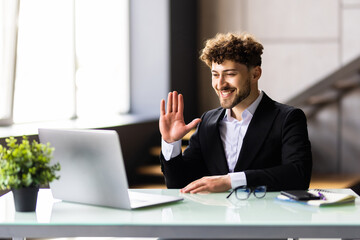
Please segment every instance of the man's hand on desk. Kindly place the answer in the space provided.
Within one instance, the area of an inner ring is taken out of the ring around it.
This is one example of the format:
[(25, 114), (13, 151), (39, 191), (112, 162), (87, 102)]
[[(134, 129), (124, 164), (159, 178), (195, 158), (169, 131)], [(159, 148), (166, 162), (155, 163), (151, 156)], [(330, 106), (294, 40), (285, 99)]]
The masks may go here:
[(214, 192), (222, 192), (227, 191), (232, 188), (231, 187), (231, 180), (229, 175), (223, 175), (219, 176), (214, 176), (204, 177), (193, 182), (187, 185), (187, 186), (180, 190), (181, 193), (202, 193), (207, 192), (205, 193)]

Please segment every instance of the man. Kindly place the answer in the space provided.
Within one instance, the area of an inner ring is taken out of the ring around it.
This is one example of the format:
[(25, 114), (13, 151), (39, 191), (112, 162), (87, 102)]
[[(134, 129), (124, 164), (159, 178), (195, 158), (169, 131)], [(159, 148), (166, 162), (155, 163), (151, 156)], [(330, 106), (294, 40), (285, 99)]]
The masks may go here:
[[(182, 193), (215, 192), (221, 192), (241, 186), (248, 186), (252, 187), (266, 185), (271, 190), (308, 189), (310, 180), (312, 165), (311, 146), (308, 137), (306, 118), (303, 111), (274, 101), (263, 92), (258, 89), (258, 81), (262, 75), (261, 62), (261, 55), (264, 47), (249, 34), (229, 34), (217, 34), (216, 37), (207, 41), (200, 58), (210, 67), (212, 75), (212, 86), (219, 98), (221, 107), (204, 113), (200, 119), (196, 119), (186, 125), (183, 116), (183, 96), (175, 91), (169, 93), (165, 110), (165, 100), (161, 100), (159, 125), (162, 138), (161, 166), (168, 188), (181, 188)], [(181, 139), (198, 124), (197, 129), (189, 141), (189, 147), (181, 154)]]

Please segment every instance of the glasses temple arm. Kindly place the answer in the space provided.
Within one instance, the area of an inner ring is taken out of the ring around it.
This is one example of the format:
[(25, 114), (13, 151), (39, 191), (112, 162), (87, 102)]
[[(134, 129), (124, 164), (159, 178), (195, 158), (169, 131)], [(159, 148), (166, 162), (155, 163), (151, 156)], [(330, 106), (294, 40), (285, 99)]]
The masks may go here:
[(233, 189), (230, 193), (226, 198), (228, 198), (234, 193), (236, 189)]

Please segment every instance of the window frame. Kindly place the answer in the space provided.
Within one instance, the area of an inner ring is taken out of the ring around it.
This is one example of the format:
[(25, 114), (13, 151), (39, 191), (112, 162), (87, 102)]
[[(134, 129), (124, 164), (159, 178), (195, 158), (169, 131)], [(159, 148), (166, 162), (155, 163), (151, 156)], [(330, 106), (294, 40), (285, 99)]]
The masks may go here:
[[(9, 82), (9, 86), (7, 90), (9, 91), (9, 92), (7, 104), (8, 103), (7, 109), (8, 107), (8, 115), (2, 118), (0, 118), (0, 126), (8, 126), (13, 124), (13, 111), (14, 103), (15, 83), (16, 73), (17, 51), (18, 29), (18, 21), (20, 5), (20, 0), (12, 0), (8, 2), (10, 2), (14, 4), (12, 9), (15, 16), (12, 20), (14, 21), (12, 33), (10, 37), (8, 38), (12, 38), (14, 39), (14, 43), (13, 48), (9, 50), (9, 61), (10, 63), (12, 59), (12, 63), (8, 64), (12, 67), (9, 67), (8, 72), (8, 78), (4, 80)], [(3, 105), (6, 106), (6, 104)]]

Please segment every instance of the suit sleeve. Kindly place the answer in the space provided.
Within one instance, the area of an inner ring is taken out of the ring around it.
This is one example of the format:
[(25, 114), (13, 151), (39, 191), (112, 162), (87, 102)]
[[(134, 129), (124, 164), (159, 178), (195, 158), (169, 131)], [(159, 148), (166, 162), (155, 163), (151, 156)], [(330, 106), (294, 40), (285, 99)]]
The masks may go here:
[[(160, 156), (161, 168), (164, 175), (167, 188), (182, 188), (193, 181), (198, 179), (207, 174), (208, 172), (202, 158), (200, 141), (199, 140), (199, 133), (203, 123), (200, 123), (197, 128), (197, 129), (190, 139), (189, 144), (185, 151), (177, 156), (166, 161), (162, 153)], [(203, 114), (202, 119), (205, 118)]]
[[(306, 117), (302, 110), (298, 109), (292, 109), (284, 118), (281, 129), (281, 148), (280, 165), (273, 167), (262, 169), (245, 170), (245, 172), (248, 184), (252, 186), (267, 185), (270, 190), (308, 189), (311, 177), (312, 163), (311, 145), (308, 136)], [(270, 158), (274, 156), (267, 156)]]

